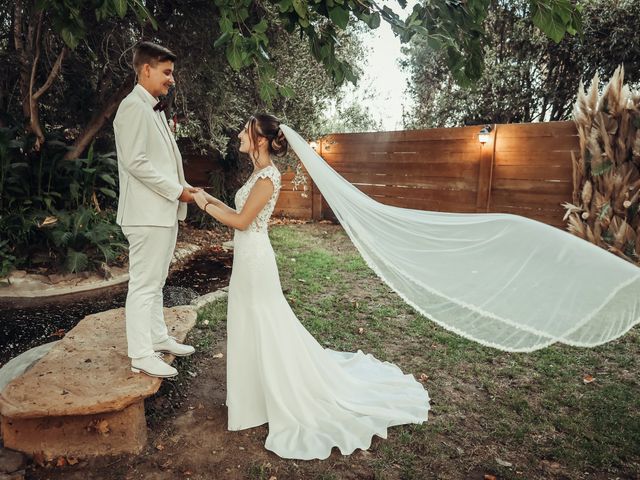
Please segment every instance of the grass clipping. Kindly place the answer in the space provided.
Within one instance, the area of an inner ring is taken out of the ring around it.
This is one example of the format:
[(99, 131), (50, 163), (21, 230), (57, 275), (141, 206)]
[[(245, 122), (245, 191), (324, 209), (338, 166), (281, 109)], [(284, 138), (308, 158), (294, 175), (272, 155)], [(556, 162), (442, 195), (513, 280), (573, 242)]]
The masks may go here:
[(573, 203), (563, 203), (566, 209), (565, 218), (570, 232), (638, 265), (640, 258), (640, 92), (631, 92), (628, 86), (623, 84), (624, 70), (620, 65), (604, 89), (602, 95), (598, 94), (599, 78), (596, 73), (587, 92), (580, 83), (573, 115), (579, 136), (580, 148), (580, 158), (573, 156)]

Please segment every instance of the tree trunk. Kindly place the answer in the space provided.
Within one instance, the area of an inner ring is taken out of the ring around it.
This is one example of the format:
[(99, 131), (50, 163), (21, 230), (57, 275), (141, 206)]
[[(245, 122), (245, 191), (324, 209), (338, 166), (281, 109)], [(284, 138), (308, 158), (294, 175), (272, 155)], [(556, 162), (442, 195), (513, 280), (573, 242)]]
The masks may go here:
[(89, 122), (75, 141), (72, 149), (65, 155), (65, 159), (70, 160), (79, 158), (100, 131), (108, 119), (113, 115), (120, 103), (132, 89), (132, 83), (135, 77), (131, 74), (125, 80), (120, 87), (107, 101), (100, 110), (94, 114)]
[(26, 36), (23, 32), (25, 8), (23, 2), (17, 0), (14, 11), (14, 44), (20, 60), (20, 87), (23, 113), (29, 130), (37, 136), (35, 147), (38, 151), (44, 140), (44, 133), (40, 122), (39, 111), (39, 99), (50, 87), (60, 73), (63, 60), (67, 52), (66, 45), (62, 48), (44, 84), (36, 90), (35, 84), (40, 56), (41, 30), (44, 11), (36, 12), (34, 7), (29, 16)]

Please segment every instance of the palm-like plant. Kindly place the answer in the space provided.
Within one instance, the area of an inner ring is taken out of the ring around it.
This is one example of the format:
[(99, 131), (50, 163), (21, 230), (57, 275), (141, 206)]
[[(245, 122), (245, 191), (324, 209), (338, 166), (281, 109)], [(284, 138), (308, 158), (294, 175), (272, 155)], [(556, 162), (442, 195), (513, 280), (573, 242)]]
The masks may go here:
[(635, 263), (640, 263), (640, 92), (633, 92), (623, 83), (624, 69), (620, 65), (599, 96), (599, 79), (597, 75), (593, 78), (588, 92), (580, 85), (573, 114), (579, 137), (580, 147), (580, 158), (573, 157), (573, 203), (565, 203), (568, 230), (574, 234), (604, 248), (625, 259)]
[(126, 250), (127, 246), (122, 240), (120, 230), (113, 220), (105, 217), (109, 213), (100, 213), (90, 207), (83, 206), (74, 211), (61, 211), (56, 214), (55, 221), (49, 231), (52, 242), (58, 250), (64, 252), (64, 268), (70, 272), (77, 272), (85, 270), (91, 266), (104, 268)]

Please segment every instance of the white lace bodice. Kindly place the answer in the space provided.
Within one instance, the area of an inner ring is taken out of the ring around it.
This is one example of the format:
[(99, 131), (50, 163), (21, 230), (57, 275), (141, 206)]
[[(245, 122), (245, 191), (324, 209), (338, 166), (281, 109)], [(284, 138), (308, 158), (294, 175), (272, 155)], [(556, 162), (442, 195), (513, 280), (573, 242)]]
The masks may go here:
[(275, 166), (271, 165), (260, 170), (254, 172), (240, 189), (236, 192), (235, 199), (236, 211), (241, 211), (256, 181), (260, 178), (268, 178), (272, 181), (274, 188), (273, 194), (267, 203), (247, 229), (247, 231), (260, 232), (267, 232), (269, 219), (275, 207), (281, 186), (281, 177), (280, 173)]

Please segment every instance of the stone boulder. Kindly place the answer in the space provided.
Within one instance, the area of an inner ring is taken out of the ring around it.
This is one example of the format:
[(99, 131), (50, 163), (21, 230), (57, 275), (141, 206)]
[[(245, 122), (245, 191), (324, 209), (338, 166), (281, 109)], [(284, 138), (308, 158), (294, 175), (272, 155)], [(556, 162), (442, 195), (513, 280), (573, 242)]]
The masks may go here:
[[(144, 415), (144, 399), (157, 392), (163, 380), (131, 372), (126, 346), (124, 308), (120, 308), (87, 316), (29, 370), (9, 383), (0, 394), (0, 412), (3, 442), (5, 447), (32, 455), (43, 454), (48, 459), (63, 457), (84, 458), (94, 456), (141, 452), (146, 442), (146, 421)], [(182, 341), (195, 323), (197, 314), (192, 306), (165, 308), (165, 319), (171, 335)], [(165, 355), (167, 361), (173, 361), (173, 356)]]

